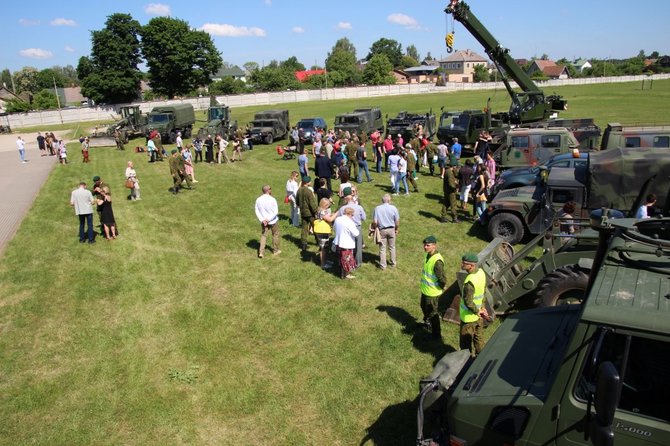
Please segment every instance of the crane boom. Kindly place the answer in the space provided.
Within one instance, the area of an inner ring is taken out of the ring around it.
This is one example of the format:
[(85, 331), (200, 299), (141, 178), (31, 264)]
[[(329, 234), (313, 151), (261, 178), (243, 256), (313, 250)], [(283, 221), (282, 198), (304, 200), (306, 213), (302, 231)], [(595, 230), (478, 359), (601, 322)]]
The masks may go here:
[[(503, 47), (477, 18), (471, 11), (469, 6), (465, 2), (458, 0), (451, 0), (444, 13), (450, 14), (468, 30), (483, 47), (486, 53), (496, 66), (502, 77), (506, 88), (512, 100), (509, 112), (509, 121), (513, 124), (520, 124), (534, 122), (548, 119), (553, 111), (564, 110), (568, 104), (562, 97), (555, 95), (545, 97), (543, 92), (521, 68), (509, 54), (509, 49)], [(515, 81), (523, 93), (517, 93), (511, 86), (507, 78), (508, 77)]]

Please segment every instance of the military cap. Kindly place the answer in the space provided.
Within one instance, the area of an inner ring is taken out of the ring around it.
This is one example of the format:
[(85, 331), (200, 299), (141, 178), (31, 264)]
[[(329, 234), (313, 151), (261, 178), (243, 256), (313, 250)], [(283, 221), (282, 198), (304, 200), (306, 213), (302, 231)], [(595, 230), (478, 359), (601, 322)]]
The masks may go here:
[(472, 252), (466, 252), (462, 257), (462, 261), (475, 264), (478, 263), (478, 255)]
[(343, 196), (348, 196), (352, 195), (352, 191), (351, 187), (345, 187), (343, 190)]
[(437, 240), (435, 236), (431, 235), (429, 236), (427, 236), (423, 241), (424, 244), (433, 244), (437, 243)]
[(311, 177), (308, 175), (306, 175), (302, 177), (302, 181), (303, 183), (307, 183), (311, 182)]
[(176, 154), (177, 152), (177, 150), (176, 149), (172, 149), (171, 152), (171, 154)]
[(92, 180), (94, 182), (96, 182), (100, 180), (101, 179), (99, 175), (98, 177), (97, 175), (93, 177)]

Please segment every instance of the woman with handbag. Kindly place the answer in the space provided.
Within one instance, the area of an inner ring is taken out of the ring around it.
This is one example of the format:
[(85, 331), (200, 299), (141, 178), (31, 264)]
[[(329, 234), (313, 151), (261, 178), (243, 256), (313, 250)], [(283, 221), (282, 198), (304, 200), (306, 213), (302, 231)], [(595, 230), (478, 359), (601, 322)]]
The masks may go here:
[(136, 172), (133, 165), (133, 161), (128, 161), (127, 166), (125, 173), (126, 179), (126, 187), (130, 190), (130, 194), (127, 198), (133, 201), (141, 200), (140, 195), (140, 186), (138, 181)]
[(286, 190), (285, 203), (289, 204), (290, 210), (290, 222), (293, 226), (297, 227), (301, 227), (300, 219), (300, 215), (299, 208), (296, 203), (296, 196), (299, 186), (297, 181), (298, 175), (298, 171), (292, 171), (288, 180), (286, 184)]
[(330, 207), (333, 202), (327, 198), (321, 198), (313, 226), (314, 233), (320, 252), (320, 264), (322, 269), (327, 269), (332, 267), (332, 262), (326, 262), (327, 252), (326, 246), (327, 246), (332, 230), (332, 226), (337, 214), (333, 214)]

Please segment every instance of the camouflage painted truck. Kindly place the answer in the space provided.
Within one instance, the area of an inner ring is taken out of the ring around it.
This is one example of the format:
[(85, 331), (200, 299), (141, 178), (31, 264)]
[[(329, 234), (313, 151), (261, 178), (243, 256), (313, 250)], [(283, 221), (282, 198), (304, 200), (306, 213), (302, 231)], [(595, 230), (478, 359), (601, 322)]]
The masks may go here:
[(511, 244), (516, 244), (526, 236), (542, 234), (551, 226), (555, 216), (567, 201), (574, 201), (576, 205), (574, 218), (586, 218), (592, 210), (607, 207), (628, 211), (643, 183), (649, 176), (657, 174), (656, 193), (660, 202), (664, 200), (670, 175), (670, 157), (667, 149), (655, 148), (614, 148), (603, 151), (591, 152), (586, 166), (578, 166), (573, 169), (559, 168), (552, 168), (547, 178), (539, 184), (500, 191), (489, 204), (481, 220), (487, 227), (487, 232), (491, 240), (498, 237)]
[(146, 133), (147, 137), (154, 129), (160, 134), (162, 143), (166, 143), (175, 144), (177, 133), (181, 131), (183, 139), (190, 138), (195, 121), (195, 113), (192, 104), (175, 104), (154, 107), (148, 115), (148, 120)]
[(377, 107), (368, 107), (366, 108), (358, 108), (349, 113), (340, 114), (335, 117), (335, 122), (334, 129), (337, 134), (349, 131), (352, 136), (365, 132), (368, 136), (376, 130), (384, 133), (384, 126), (381, 109)]
[(658, 446), (670, 444), (670, 388), (667, 384), (670, 364), (670, 218), (634, 219), (609, 219), (606, 212), (592, 219), (593, 228), (600, 233), (592, 272), (582, 305), (564, 305), (523, 311), (509, 317), (502, 323), (476, 358), (471, 358), (468, 349), (447, 354), (437, 363), (431, 374), (420, 381), (417, 416), (417, 446), (482, 445)]
[(289, 115), (289, 111), (285, 109), (279, 110), (266, 110), (255, 114), (250, 129), (250, 137), (254, 143), (272, 144), (275, 140), (286, 138), (290, 131)]
[(198, 130), (197, 136), (203, 141), (209, 134), (213, 137), (219, 135), (230, 139), (236, 132), (238, 125), (236, 120), (232, 120), (231, 117), (230, 107), (219, 103), (214, 97), (210, 97), (210, 105), (207, 111), (207, 124)]
[(387, 123), (386, 126), (386, 135), (391, 135), (394, 137), (400, 133), (404, 141), (409, 141), (416, 136), (416, 129), (419, 124), (422, 127), (424, 136), (431, 141), (436, 132), (436, 118), (431, 109), (428, 113), (423, 114), (411, 113), (404, 111), (399, 112), (397, 116), (390, 119), (386, 116)]
[(666, 148), (670, 148), (670, 125), (637, 125), (627, 126), (617, 123), (608, 123), (603, 135), (601, 143), (601, 150), (618, 147), (641, 147)]

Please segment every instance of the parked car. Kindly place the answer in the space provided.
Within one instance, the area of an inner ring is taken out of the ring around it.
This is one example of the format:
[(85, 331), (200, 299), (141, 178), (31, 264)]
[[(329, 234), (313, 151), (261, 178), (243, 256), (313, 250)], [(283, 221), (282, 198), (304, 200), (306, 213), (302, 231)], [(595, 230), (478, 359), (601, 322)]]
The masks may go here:
[(525, 186), (530, 186), (534, 185), (539, 181), (542, 170), (549, 170), (553, 167), (573, 168), (580, 165), (586, 165), (588, 161), (588, 153), (580, 153), (578, 158), (571, 153), (562, 153), (554, 156), (541, 165), (532, 167), (519, 167), (506, 170), (502, 172), (496, 180), (494, 188), (494, 193), (504, 190)]
[(313, 143), (313, 136), (316, 128), (322, 129), (324, 132), (327, 131), (327, 124), (324, 118), (320, 117), (313, 117), (309, 118), (303, 118), (298, 122), (296, 127), (298, 130), (302, 129), (304, 133), (305, 143)]

